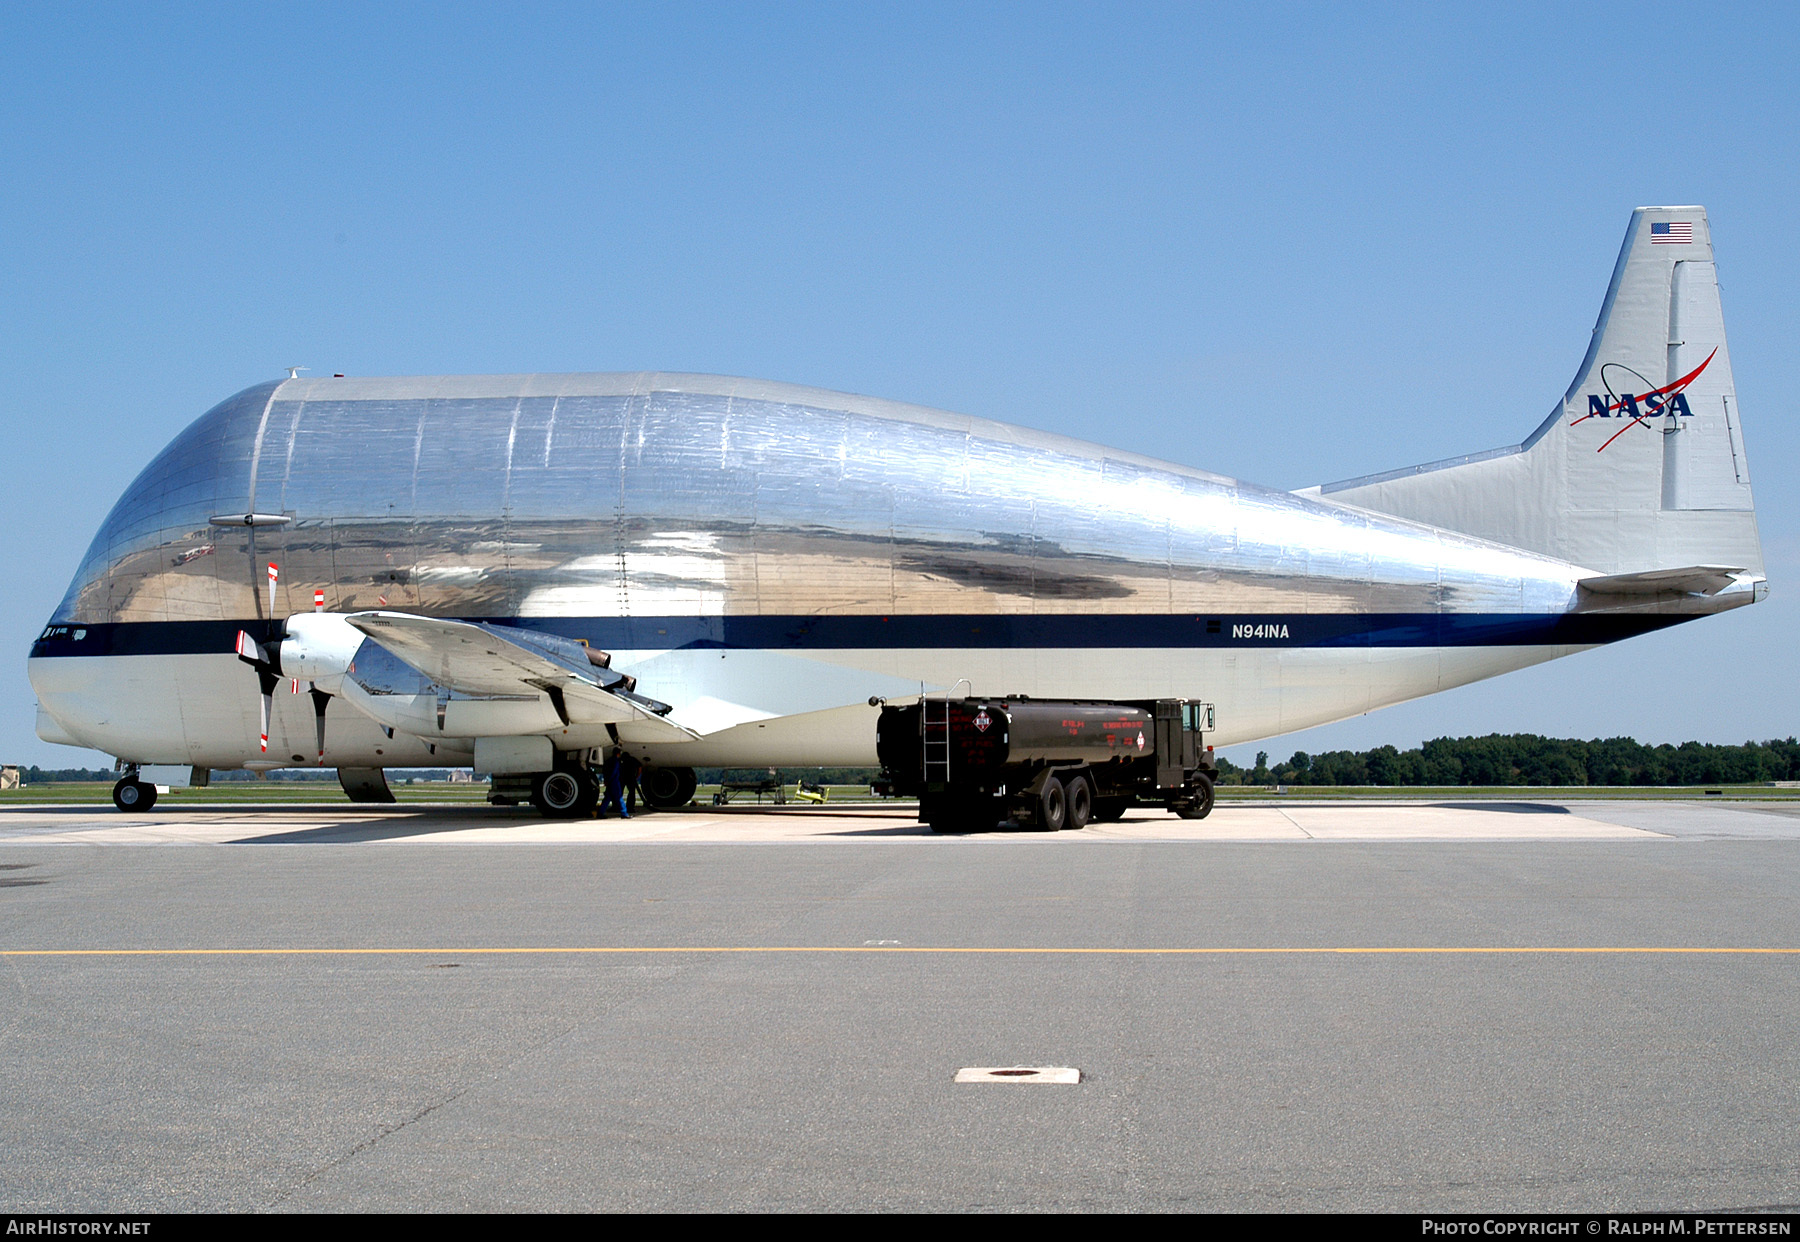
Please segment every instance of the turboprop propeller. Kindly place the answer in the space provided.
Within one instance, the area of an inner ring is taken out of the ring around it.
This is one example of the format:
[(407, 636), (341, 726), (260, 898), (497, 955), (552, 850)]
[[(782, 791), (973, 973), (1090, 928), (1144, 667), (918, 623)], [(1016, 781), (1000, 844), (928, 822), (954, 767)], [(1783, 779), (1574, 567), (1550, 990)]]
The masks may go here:
[(237, 635), (236, 654), (240, 660), (252, 666), (259, 676), (261, 712), (260, 725), (260, 745), (262, 753), (267, 753), (273, 692), (280, 679), (280, 668), (276, 659), (271, 658), (270, 647), (278, 653), (279, 643), (272, 643), (267, 647), (258, 643), (245, 631), (240, 630)]
[[(324, 590), (314, 590), (314, 613), (291, 615), (283, 621), (271, 621), (269, 639), (261, 644), (241, 629), (237, 635), (236, 655), (256, 670), (259, 680), (261, 707), (259, 740), (262, 753), (267, 754), (274, 688), (284, 677), (292, 680), (292, 693), (298, 693), (304, 680), (314, 708), (318, 763), (322, 767), (325, 750), (325, 725), (328, 703), (364, 637), (346, 624), (341, 616), (324, 612)], [(269, 563), (270, 615), (273, 619), (279, 571), (277, 564)]]

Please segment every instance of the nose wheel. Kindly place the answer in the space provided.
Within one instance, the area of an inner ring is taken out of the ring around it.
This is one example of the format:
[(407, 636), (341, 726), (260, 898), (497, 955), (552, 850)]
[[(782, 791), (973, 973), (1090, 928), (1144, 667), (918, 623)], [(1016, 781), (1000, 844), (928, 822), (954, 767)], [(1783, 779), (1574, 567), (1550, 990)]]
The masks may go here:
[(157, 798), (156, 786), (138, 781), (130, 776), (118, 780), (112, 791), (112, 799), (117, 810), (128, 812), (149, 810), (155, 803)]

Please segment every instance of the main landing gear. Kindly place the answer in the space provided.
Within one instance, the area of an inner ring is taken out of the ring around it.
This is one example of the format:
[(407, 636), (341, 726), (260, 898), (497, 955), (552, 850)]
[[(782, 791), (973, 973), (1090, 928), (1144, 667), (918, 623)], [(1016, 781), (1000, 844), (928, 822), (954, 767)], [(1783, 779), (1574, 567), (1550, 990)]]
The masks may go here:
[[(603, 791), (599, 775), (591, 768), (579, 766), (559, 769), (532, 777), (530, 801), (541, 813), (550, 818), (586, 818), (598, 807)], [(639, 781), (639, 791), (649, 807), (661, 810), (677, 809), (691, 802), (697, 787), (697, 776), (692, 768), (645, 768)]]
[(650, 767), (643, 770), (639, 784), (640, 792), (650, 807), (659, 810), (671, 810), (683, 807), (692, 801), (697, 788), (697, 775), (692, 767)]
[(551, 818), (584, 818), (592, 815), (600, 800), (600, 784), (594, 773), (584, 765), (539, 774), (533, 780), (531, 799), (533, 805), (545, 816)]
[[(526, 801), (548, 818), (585, 818), (593, 815), (604, 793), (601, 773), (593, 767), (570, 761), (550, 772), (493, 775), (488, 801), (494, 805), (511, 806)], [(692, 768), (644, 768), (639, 781), (638, 792), (643, 803), (656, 810), (676, 809), (691, 803), (697, 786), (697, 776)]]

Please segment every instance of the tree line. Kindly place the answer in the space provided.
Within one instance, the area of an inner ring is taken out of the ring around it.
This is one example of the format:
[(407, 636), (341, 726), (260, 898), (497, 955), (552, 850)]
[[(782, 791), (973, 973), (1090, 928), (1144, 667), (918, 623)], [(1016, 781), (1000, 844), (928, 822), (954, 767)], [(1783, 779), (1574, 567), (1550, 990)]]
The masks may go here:
[(1730, 745), (1695, 743), (1648, 745), (1626, 737), (1588, 740), (1549, 738), (1531, 734), (1493, 734), (1482, 737), (1438, 738), (1405, 752), (1387, 744), (1367, 751), (1295, 752), (1292, 758), (1269, 767), (1267, 751), (1259, 753), (1253, 769), (1218, 760), (1221, 784), (1248, 784), (1394, 786), (1657, 786), (1748, 784), (1800, 779), (1800, 743), (1794, 738)]

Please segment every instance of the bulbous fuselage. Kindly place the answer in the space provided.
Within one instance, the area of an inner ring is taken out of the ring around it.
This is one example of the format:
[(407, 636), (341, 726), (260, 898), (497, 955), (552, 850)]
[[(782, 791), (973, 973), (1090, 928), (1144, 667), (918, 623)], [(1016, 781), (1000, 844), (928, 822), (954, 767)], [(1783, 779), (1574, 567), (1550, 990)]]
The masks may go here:
[[(203, 415), (146, 468), (105, 521), (31, 662), (41, 705), (70, 738), (134, 760), (233, 766), (254, 759), (254, 679), (232, 663), (232, 633), (269, 617), (268, 565), (280, 566), (273, 615), (310, 610), (319, 591), (328, 610), (388, 609), (546, 629), (601, 647), (714, 743), (692, 743), (687, 762), (858, 763), (874, 754), (866, 700), (971, 680), (977, 693), (1124, 699), (1179, 697), (1218, 702), (1220, 743), (1321, 723), (1665, 623), (1673, 617), (1569, 614), (1581, 569), (1544, 556), (1004, 424), (819, 390), (718, 377), (627, 374), (284, 381), (248, 389)], [(376, 766), (435, 760), (367, 730), (340, 743)]]

